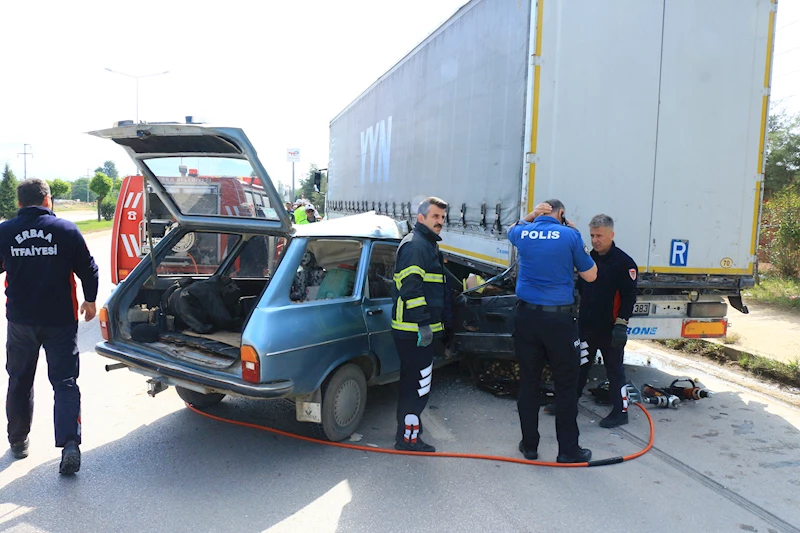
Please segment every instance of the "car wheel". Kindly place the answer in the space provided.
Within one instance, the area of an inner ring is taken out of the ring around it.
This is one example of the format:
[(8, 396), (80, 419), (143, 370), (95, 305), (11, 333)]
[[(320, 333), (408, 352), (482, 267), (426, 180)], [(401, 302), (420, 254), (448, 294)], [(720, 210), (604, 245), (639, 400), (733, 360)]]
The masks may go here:
[(322, 391), (321, 424), (324, 435), (328, 440), (335, 442), (343, 440), (351, 435), (359, 425), (365, 409), (367, 394), (367, 388), (365, 376), (360, 367), (354, 364), (346, 364), (335, 371), (326, 382)]
[(180, 398), (194, 407), (201, 409), (213, 406), (221, 402), (225, 395), (221, 393), (201, 393), (178, 386), (176, 386), (176, 391)]

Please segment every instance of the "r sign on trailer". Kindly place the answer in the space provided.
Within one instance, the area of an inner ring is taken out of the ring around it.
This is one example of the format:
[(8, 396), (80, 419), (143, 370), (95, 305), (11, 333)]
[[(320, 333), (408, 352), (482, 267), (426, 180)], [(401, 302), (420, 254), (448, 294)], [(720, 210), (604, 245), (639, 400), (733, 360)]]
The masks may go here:
[(671, 244), (670, 259), (670, 266), (687, 266), (688, 258), (688, 251), (689, 241), (685, 240), (673, 239)]

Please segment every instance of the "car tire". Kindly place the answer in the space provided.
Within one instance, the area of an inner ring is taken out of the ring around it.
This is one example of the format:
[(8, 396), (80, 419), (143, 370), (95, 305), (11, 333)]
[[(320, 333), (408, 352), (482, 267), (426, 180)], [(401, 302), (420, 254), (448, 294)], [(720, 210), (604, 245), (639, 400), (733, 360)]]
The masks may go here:
[(367, 388), (365, 376), (360, 367), (354, 364), (345, 364), (332, 373), (323, 385), (322, 389), (321, 424), (318, 424), (324, 437), (333, 442), (339, 442), (349, 437), (357, 429), (364, 414), (367, 396)]
[(182, 400), (196, 408), (201, 409), (213, 406), (221, 402), (225, 396), (225, 394), (219, 393), (201, 393), (178, 386), (175, 386), (177, 393)]

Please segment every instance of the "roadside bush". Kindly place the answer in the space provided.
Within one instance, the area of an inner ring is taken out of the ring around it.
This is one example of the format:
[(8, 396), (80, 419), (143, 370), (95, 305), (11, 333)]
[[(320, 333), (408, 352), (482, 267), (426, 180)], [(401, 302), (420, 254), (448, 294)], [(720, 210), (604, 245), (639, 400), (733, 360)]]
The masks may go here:
[(116, 199), (110, 197), (106, 197), (103, 201), (100, 206), (100, 213), (103, 219), (108, 221), (113, 219), (115, 213), (116, 205)]
[(782, 277), (787, 278), (796, 277), (800, 271), (800, 193), (790, 190), (786, 190), (777, 194), (764, 205), (764, 230), (771, 234), (772, 238), (767, 245), (767, 256), (769, 261)]

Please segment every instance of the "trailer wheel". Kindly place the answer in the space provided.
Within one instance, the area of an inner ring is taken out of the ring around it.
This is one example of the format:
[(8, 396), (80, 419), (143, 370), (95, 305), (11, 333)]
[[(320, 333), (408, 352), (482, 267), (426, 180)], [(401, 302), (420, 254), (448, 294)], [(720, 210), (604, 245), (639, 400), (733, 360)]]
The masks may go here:
[(219, 393), (201, 393), (178, 386), (176, 386), (176, 391), (180, 398), (194, 407), (201, 409), (210, 407), (220, 403), (225, 396), (225, 394)]
[(327, 439), (334, 442), (343, 440), (351, 435), (359, 425), (365, 409), (367, 394), (367, 388), (365, 376), (360, 367), (354, 364), (347, 364), (340, 367), (327, 379), (322, 388), (321, 426), (322, 432)]

